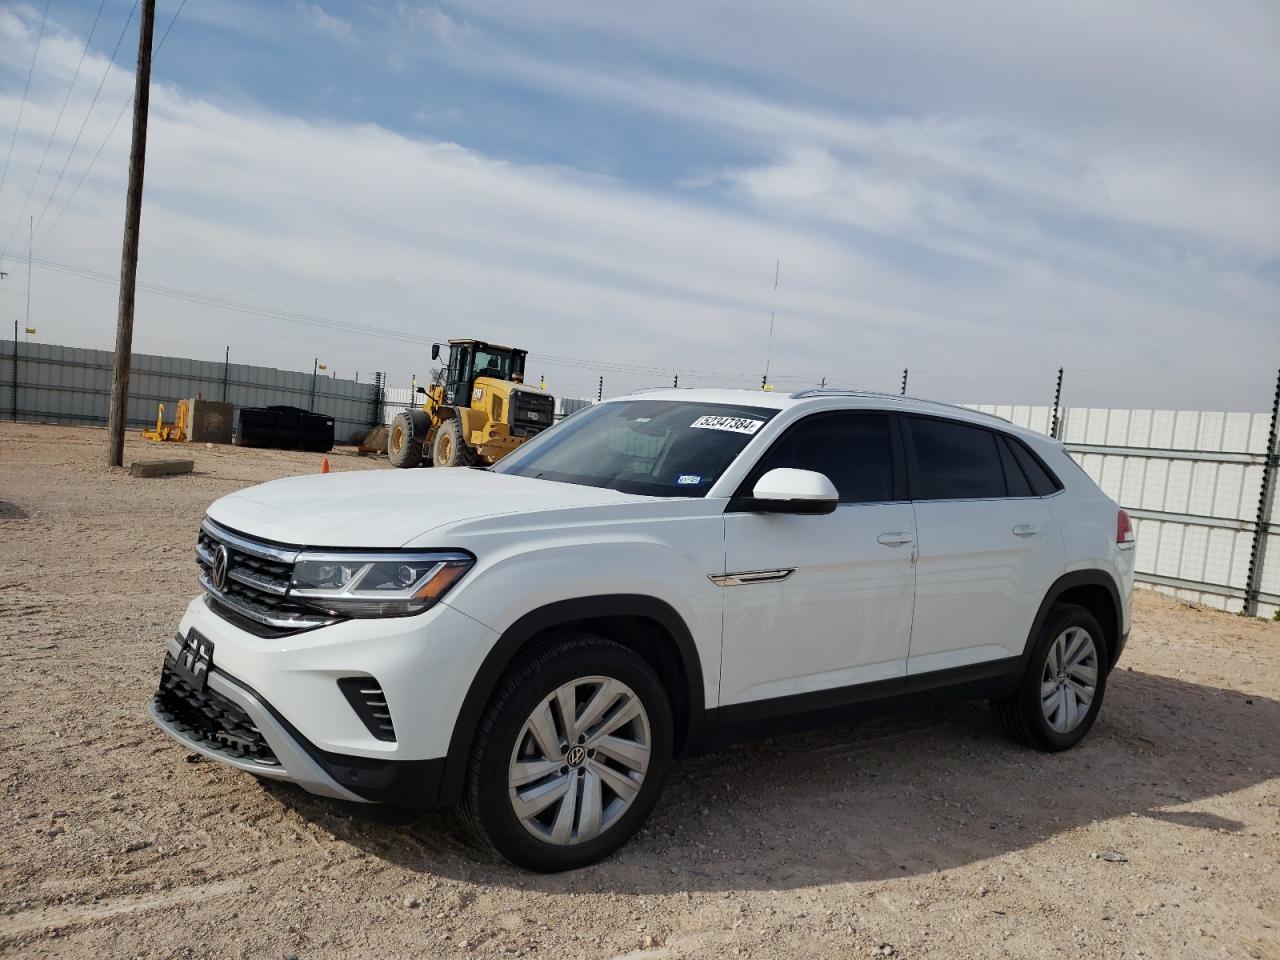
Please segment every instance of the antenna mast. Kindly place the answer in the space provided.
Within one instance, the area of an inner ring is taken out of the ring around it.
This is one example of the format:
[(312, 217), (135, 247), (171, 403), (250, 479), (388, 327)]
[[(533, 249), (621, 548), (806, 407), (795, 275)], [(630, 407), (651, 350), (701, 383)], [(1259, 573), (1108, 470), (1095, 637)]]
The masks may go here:
[(780, 272), (780, 259), (775, 261), (775, 281), (773, 289), (773, 298), (771, 306), (770, 323), (765, 371), (762, 380), (762, 389), (767, 388), (775, 321), (777, 294)]

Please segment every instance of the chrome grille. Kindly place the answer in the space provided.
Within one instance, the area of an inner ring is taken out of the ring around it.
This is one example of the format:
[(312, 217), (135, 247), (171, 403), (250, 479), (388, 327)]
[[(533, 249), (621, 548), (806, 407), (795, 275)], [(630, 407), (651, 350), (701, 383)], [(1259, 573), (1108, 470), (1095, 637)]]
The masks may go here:
[[(257, 540), (226, 528), (206, 518), (201, 525), (195, 550), (198, 569), (198, 580), (210, 598), (212, 608), (225, 615), (229, 613), (274, 631), (300, 631), (333, 623), (337, 619), (287, 596), (299, 548)], [(221, 587), (216, 584), (214, 572), (215, 556), (221, 547), (227, 551), (227, 566), (225, 582)]]

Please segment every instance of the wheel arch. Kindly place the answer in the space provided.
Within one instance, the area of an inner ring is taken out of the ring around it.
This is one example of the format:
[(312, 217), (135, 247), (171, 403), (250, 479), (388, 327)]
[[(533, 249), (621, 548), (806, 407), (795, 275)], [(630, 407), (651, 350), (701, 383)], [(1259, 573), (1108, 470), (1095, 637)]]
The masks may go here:
[(677, 755), (699, 752), (708, 742), (703, 674), (694, 639), (682, 617), (665, 601), (645, 595), (602, 595), (555, 602), (527, 613), (505, 630), (482, 662), (464, 698), (451, 735), (440, 788), (439, 804), (453, 803), (461, 796), (474, 738), (482, 716), (504, 676), (516, 664), (551, 641), (557, 631), (570, 628), (602, 635), (635, 651), (653, 666), (671, 696)]
[(1103, 629), (1109, 657), (1108, 668), (1114, 667), (1122, 647), (1120, 634), (1123, 614), (1119, 588), (1112, 576), (1100, 569), (1086, 569), (1067, 573), (1054, 582), (1044, 596), (1027, 639), (1023, 654), (1024, 669), (1037, 637), (1053, 606), (1058, 603), (1070, 603), (1085, 608), (1096, 618)]

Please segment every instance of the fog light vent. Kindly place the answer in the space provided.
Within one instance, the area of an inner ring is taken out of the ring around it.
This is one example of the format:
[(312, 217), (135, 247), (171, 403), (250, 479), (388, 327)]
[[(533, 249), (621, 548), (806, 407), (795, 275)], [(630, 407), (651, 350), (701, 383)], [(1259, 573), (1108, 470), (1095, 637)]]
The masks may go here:
[(382, 741), (395, 742), (396, 737), (389, 707), (381, 686), (373, 677), (343, 677), (336, 682), (357, 715), (374, 737)]

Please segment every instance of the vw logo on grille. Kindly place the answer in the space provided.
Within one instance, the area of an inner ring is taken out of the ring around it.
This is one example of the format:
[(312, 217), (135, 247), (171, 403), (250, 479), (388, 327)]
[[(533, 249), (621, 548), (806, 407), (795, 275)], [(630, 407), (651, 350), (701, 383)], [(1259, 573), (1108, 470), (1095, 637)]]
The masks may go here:
[(220, 591), (226, 591), (229, 563), (229, 553), (225, 545), (219, 544), (214, 552), (211, 572), (212, 582), (215, 588)]

